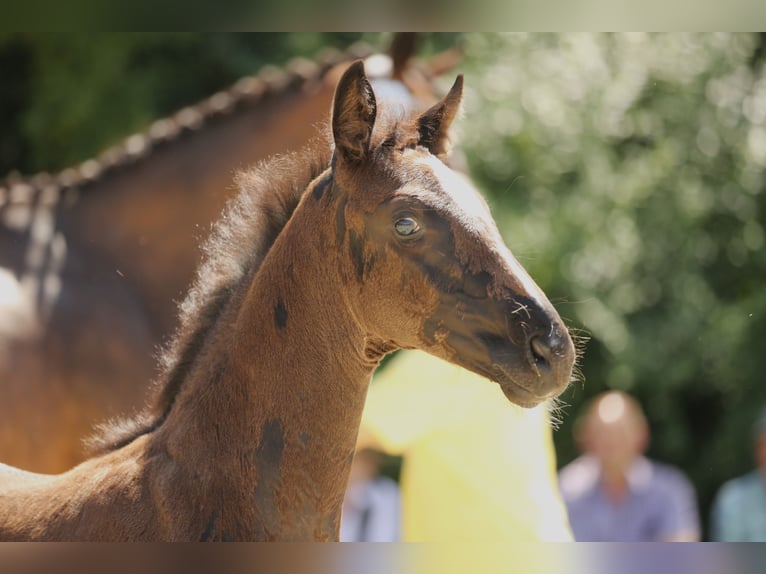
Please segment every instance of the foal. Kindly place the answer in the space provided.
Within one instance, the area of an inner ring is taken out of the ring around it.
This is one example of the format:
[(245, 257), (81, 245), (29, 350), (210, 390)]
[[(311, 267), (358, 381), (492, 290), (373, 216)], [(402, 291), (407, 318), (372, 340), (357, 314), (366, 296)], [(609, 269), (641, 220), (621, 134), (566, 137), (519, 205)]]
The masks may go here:
[(419, 116), (401, 117), (378, 106), (360, 61), (347, 69), (336, 89), (331, 122), (333, 142), (274, 160), (241, 177), (241, 196), (229, 207), (208, 248), (208, 259), (182, 309), (181, 328), (167, 356), (162, 386), (153, 408), (103, 441), (101, 453), (60, 475), (37, 475), (0, 465), (0, 540), (337, 540), (341, 505), (368, 383), (382, 355), (398, 348), (420, 348), (498, 381), (509, 400), (527, 407), (560, 393), (568, 384), (574, 360), (573, 343), (555, 310), (505, 246), (484, 202), (466, 179), (447, 168), (440, 158), (447, 152), (447, 131), (459, 108), (462, 90), (461, 76), (444, 99)]

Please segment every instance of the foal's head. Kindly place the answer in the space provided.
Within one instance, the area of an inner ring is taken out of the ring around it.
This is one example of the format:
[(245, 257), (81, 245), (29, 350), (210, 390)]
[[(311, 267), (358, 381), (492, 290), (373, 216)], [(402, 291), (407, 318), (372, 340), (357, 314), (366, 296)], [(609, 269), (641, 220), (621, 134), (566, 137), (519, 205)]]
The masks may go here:
[(530, 407), (563, 391), (570, 379), (575, 353), (568, 331), (548, 300), (506, 247), (484, 200), (465, 177), (449, 169), (442, 161), (448, 151), (448, 128), (458, 112), (462, 94), (462, 76), (458, 78), (446, 98), (415, 118), (397, 118), (379, 109), (360, 62), (351, 66), (339, 82), (334, 101), (332, 124), (335, 152), (332, 193), (338, 198), (334, 220), (347, 299), (372, 340), (382, 344), (382, 348), (420, 348), (498, 382), (511, 402)]

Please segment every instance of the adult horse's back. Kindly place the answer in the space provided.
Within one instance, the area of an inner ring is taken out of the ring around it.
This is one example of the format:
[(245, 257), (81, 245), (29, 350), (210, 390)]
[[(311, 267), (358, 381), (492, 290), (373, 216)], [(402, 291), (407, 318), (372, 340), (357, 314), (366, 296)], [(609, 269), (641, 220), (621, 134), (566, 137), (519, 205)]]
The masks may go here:
[[(366, 49), (330, 54), (316, 62), (296, 61), (283, 70), (270, 68), (194, 106), (158, 122), (95, 159), (53, 177), (37, 177), (0, 187), (0, 460), (36, 471), (59, 472), (83, 460), (82, 438), (90, 434), (94, 424), (116, 415), (142, 409), (147, 381), (154, 379), (157, 348), (171, 338), (175, 325), (176, 303), (189, 286), (201, 255), (198, 244), (221, 211), (233, 188), (232, 176), (239, 168), (304, 144), (327, 113), (338, 77), (351, 58), (371, 52)], [(378, 54), (370, 62), (383, 67), (379, 73), (417, 97), (428, 97), (430, 85), (401, 36), (394, 43), (390, 59)]]
[(530, 407), (561, 393), (569, 383), (574, 360), (574, 346), (556, 310), (505, 246), (486, 204), (467, 178), (451, 170), (443, 161), (448, 151), (448, 131), (461, 103), (463, 77), (459, 77), (446, 97), (423, 113), (406, 114), (378, 102), (360, 61), (350, 66), (340, 79), (334, 100), (330, 139), (260, 165), (240, 178), (241, 192), (226, 212), (206, 250), (208, 256), (182, 308), (181, 327), (166, 356), (158, 394), (149, 410), (102, 437), (100, 454), (65, 473), (53, 476), (31, 475), (0, 465), (0, 540), (101, 540), (124, 541), (173, 540), (337, 540), (342, 502), (370, 377), (384, 355), (399, 348), (419, 348), (494, 380), (511, 402)]

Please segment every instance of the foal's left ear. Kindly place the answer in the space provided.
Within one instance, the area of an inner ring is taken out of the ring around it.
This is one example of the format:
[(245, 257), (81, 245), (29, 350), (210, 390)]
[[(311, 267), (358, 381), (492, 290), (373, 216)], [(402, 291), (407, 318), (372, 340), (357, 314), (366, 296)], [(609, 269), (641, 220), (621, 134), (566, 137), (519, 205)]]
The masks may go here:
[(363, 60), (357, 60), (348, 68), (339, 81), (335, 94), (332, 115), (332, 128), (336, 151), (343, 159), (353, 162), (362, 161), (369, 150), (371, 136), (376, 116), (376, 100), (371, 86), (365, 74)]
[(459, 111), (462, 99), (463, 83), (463, 75), (461, 74), (456, 79), (451, 89), (444, 99), (431, 107), (418, 118), (419, 143), (428, 149), (433, 155), (442, 156), (449, 152), (449, 128)]

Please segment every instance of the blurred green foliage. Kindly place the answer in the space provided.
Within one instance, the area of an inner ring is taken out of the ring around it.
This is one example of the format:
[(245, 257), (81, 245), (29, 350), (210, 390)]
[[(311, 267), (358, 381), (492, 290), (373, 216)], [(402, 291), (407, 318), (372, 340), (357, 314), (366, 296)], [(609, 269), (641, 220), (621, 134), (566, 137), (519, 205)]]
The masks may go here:
[(76, 33), (22, 34), (0, 34), (0, 67), (3, 76), (0, 91), (0, 174), (14, 169), (26, 173), (42, 170), (56, 170), (90, 157), (129, 134), (142, 129), (152, 121), (205, 98), (230, 85), (243, 76), (255, 73), (265, 64), (282, 64), (294, 56), (313, 56), (323, 47), (345, 48), (364, 36), (358, 33), (256, 34), (126, 33)]
[[(91, 33), (0, 33), (0, 177), (12, 170), (27, 173), (58, 170), (93, 156), (128, 135), (147, 127), (152, 121), (195, 103), (232, 84), (244, 76), (256, 73), (264, 64), (282, 65), (294, 57), (313, 57), (321, 50), (329, 47), (345, 49), (354, 42), (361, 41), (386, 50), (392, 34), (368, 33)], [(420, 42), (426, 54), (454, 41), (454, 34), (430, 34)]]
[(752, 425), (757, 412), (766, 402), (766, 389), (758, 383), (766, 365), (762, 346), (766, 332), (766, 253), (764, 249), (766, 138), (766, 70), (762, 60), (763, 38), (744, 34), (587, 34), (541, 35), (467, 35), (467, 107), (463, 138), (474, 176), (491, 197), (509, 245), (571, 323), (591, 337), (581, 367), (586, 383), (574, 385), (564, 396), (567, 407), (556, 437), (560, 464), (576, 456), (570, 429), (581, 402), (610, 387), (634, 393), (645, 407), (654, 434), (649, 454), (683, 467), (697, 486), (706, 519), (710, 499), (721, 482), (753, 466)]
[[(424, 39), (426, 53), (460, 41), (465, 48), (466, 105), (459, 131), (474, 179), (488, 196), (509, 245), (572, 326), (590, 337), (580, 368), (584, 377), (563, 396), (565, 406), (556, 440), (561, 465), (576, 456), (570, 430), (582, 401), (609, 387), (635, 394), (645, 407), (654, 434), (649, 454), (684, 468), (697, 487), (705, 519), (712, 496), (723, 481), (752, 467), (752, 420), (766, 401), (766, 388), (757, 383), (766, 366), (762, 346), (766, 332), (766, 252), (764, 248), (766, 213), (766, 74), (763, 36), (750, 34), (430, 34)], [(294, 55), (309, 56), (326, 46), (344, 47), (360, 38), (385, 50), (388, 34), (8, 34), (0, 36), (0, 173), (59, 169), (90, 156), (155, 119), (204, 98), (267, 63), (281, 64)]]

